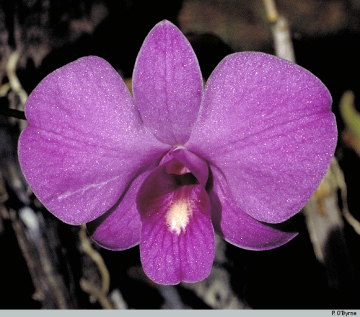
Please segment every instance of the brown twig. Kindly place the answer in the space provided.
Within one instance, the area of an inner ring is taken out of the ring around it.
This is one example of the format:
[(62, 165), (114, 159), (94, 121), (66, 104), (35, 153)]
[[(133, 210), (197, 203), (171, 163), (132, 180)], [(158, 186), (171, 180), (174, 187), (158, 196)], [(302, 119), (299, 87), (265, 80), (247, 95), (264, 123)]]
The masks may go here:
[(81, 279), (80, 282), (80, 286), (83, 290), (84, 291), (98, 300), (101, 306), (105, 309), (113, 309), (113, 307), (109, 300), (107, 299), (106, 294), (102, 293), (104, 292), (96, 286), (94, 285), (90, 282), (84, 279)]
[(101, 284), (101, 288), (98, 287), (91, 282), (85, 279), (84, 278), (80, 280), (80, 285), (83, 290), (92, 296), (94, 296), (105, 309), (114, 309), (110, 302), (107, 298), (107, 294), (109, 290), (110, 284), (110, 276), (108, 270), (104, 261), (100, 254), (93, 248), (89, 239), (86, 232), (86, 226), (82, 225), (79, 233), (81, 248), (92, 260), (95, 264), (102, 277)]
[(290, 61), (295, 63), (295, 56), (292, 42), (291, 38), (291, 34), (289, 26), (287, 19), (283, 16), (279, 14), (274, 0), (263, 0), (265, 8), (267, 13), (267, 17), (270, 23), (274, 41), (275, 55), (279, 57)]
[(8, 108), (0, 107), (0, 114), (5, 116), (14, 118), (24, 120), (26, 120), (25, 113), (22, 111), (14, 109)]

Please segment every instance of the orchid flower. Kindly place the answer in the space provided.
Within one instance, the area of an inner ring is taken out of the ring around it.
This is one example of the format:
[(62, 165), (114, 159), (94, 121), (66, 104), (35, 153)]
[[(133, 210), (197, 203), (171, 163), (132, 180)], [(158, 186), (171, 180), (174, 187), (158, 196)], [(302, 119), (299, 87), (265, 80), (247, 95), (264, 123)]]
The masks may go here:
[(197, 282), (209, 276), (214, 258), (215, 233), (233, 245), (250, 250), (265, 250), (278, 247), (289, 241), (297, 234), (289, 224), (289, 218), (298, 213), (314, 192), (329, 167), (337, 141), (337, 131), (335, 119), (331, 109), (331, 95), (320, 80), (302, 67), (268, 54), (253, 52), (234, 53), (224, 58), (210, 76), (204, 89), (199, 64), (190, 44), (177, 27), (167, 21), (162, 21), (151, 30), (140, 49), (133, 72), (133, 90), (132, 95), (117, 72), (102, 58), (91, 56), (81, 58), (54, 71), (41, 81), (28, 98), (25, 108), (28, 125), (22, 133), (19, 142), (19, 160), (24, 174), (34, 193), (49, 211), (65, 223), (76, 225), (86, 223), (91, 238), (102, 247), (112, 250), (123, 250), (140, 244), (140, 256), (143, 268), (150, 279), (161, 284), (176, 284), (182, 281)]

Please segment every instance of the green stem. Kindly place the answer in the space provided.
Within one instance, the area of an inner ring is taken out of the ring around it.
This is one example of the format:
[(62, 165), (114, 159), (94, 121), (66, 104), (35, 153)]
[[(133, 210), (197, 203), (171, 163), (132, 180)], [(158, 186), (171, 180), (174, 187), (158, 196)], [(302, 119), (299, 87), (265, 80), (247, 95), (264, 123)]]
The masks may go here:
[(355, 97), (353, 92), (351, 91), (346, 91), (343, 95), (340, 102), (340, 112), (343, 119), (346, 125), (346, 126), (350, 131), (356, 138), (360, 139), (360, 113), (358, 113), (355, 107), (354, 102)]

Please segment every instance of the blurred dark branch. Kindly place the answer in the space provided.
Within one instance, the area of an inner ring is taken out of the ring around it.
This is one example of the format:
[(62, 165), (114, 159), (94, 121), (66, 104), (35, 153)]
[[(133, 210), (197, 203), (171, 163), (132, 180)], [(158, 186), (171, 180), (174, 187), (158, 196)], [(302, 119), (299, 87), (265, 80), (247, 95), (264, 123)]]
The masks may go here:
[(56, 219), (50, 217), (44, 218), (41, 209), (41, 205), (35, 206), (28, 186), (21, 172), (17, 157), (17, 143), (18, 137), (26, 122), (12, 119), (14, 118), (25, 119), (23, 109), (27, 96), (17, 76), (16, 71), (20, 53), (14, 50), (5, 61), (5, 72), (8, 82), (2, 85), (0, 91), (2, 97), (7, 97), (9, 107), (0, 107), (0, 113), (8, 117), (0, 116), (0, 154), (1, 162), (0, 167), (1, 191), (1, 213), (2, 223), (6, 230), (12, 229), (28, 269), (35, 291), (32, 298), (41, 303), (41, 307), (47, 309), (53, 309), (57, 308), (64, 309), (74, 308), (78, 307), (77, 298), (74, 294), (76, 287), (72, 271), (63, 251), (62, 243), (59, 237), (59, 224)]
[[(355, 296), (358, 292), (358, 276), (355, 271), (353, 266), (344, 232), (344, 225), (343, 216), (348, 220), (350, 214), (347, 207), (346, 186), (343, 173), (334, 157), (330, 168), (313, 196), (304, 208), (304, 212), (310, 237), (313, 245), (315, 254), (319, 262), (323, 264), (327, 274), (329, 286), (338, 293), (339, 298), (343, 294), (352, 294)], [(350, 305), (354, 305), (358, 300), (349, 296), (346, 300)]]
[[(1, 215), (4, 221), (10, 221), (20, 248), (29, 270), (35, 290), (33, 295), (33, 299), (42, 302), (42, 308), (50, 309), (57, 308), (63, 309), (76, 307), (68, 287), (64, 279), (60, 264), (63, 260), (57, 250), (61, 250), (59, 240), (53, 238), (57, 235), (51, 230), (57, 230), (56, 226), (48, 227), (40, 213), (34, 211), (30, 206), (24, 206), (22, 202), (17, 199), (17, 193), (8, 188), (3, 187), (1, 191), (7, 199), (3, 201)], [(7, 184), (6, 180), (3, 180), (2, 184)]]
[(263, 0), (269, 22), (271, 23), (271, 29), (274, 41), (275, 55), (279, 57), (290, 61), (295, 63), (295, 56), (291, 36), (289, 25), (287, 20), (284, 16), (280, 15), (278, 11), (274, 0)]
[(24, 106), (27, 99), (28, 95), (24, 89), (23, 88), (16, 74), (17, 64), (19, 60), (20, 55), (20, 51), (16, 50), (11, 53), (8, 59), (6, 66), (6, 74), (8, 78), (10, 87), (18, 96), (20, 100), (20, 102), (18, 106), (18, 110), (22, 110)]
[(25, 113), (22, 111), (14, 109), (8, 108), (0, 107), (0, 114), (5, 116), (14, 118), (19, 119), (26, 120)]
[[(97, 269), (100, 274), (101, 278), (100, 283), (93, 282), (83, 277), (80, 281), (80, 287), (94, 299), (92, 300), (97, 300), (104, 309), (113, 309), (114, 307), (107, 297), (109, 291), (110, 285), (110, 277), (109, 272), (102, 257), (100, 255), (92, 246), (92, 242), (88, 238), (85, 225), (82, 225), (79, 234), (80, 241), (81, 245), (80, 246), (83, 252), (84, 252), (90, 257)], [(102, 284), (99, 286), (96, 284)]]
[[(28, 96), (26, 92), (23, 88), (16, 74), (17, 64), (19, 60), (20, 55), (20, 51), (17, 50), (12, 52), (9, 56), (6, 63), (5, 72), (9, 83), (3, 84), (0, 88), (0, 97), (4, 97), (9, 94), (14, 94), (17, 98), (9, 98), (9, 100), (18, 100), (11, 102), (9, 107), (0, 106), (0, 114), (5, 116), (14, 118), (18, 119), (27, 120), (23, 111), (24, 106)], [(22, 122), (20, 125), (20, 129), (23, 129), (27, 123)], [(0, 84), (2, 80), (0, 77)]]
[(103, 293), (102, 290), (97, 287), (87, 280), (83, 279), (80, 280), (80, 285), (83, 290), (84, 291), (95, 298), (101, 305), (104, 309), (112, 309), (114, 308), (106, 296), (107, 295)]
[(29, 221), (30, 226), (26, 227), (22, 221), (17, 218), (17, 214), (14, 210), (10, 210), (9, 213), (18, 242), (27, 263), (35, 288), (35, 293), (33, 298), (43, 303), (43, 308), (57, 308), (64, 309), (71, 308), (71, 301), (68, 297), (67, 291), (60, 273), (56, 270), (52, 258), (50, 257), (49, 246), (39, 232), (38, 216), (36, 216), (35, 212), (29, 208), (26, 208), (19, 211), (20, 216), (21, 215)]

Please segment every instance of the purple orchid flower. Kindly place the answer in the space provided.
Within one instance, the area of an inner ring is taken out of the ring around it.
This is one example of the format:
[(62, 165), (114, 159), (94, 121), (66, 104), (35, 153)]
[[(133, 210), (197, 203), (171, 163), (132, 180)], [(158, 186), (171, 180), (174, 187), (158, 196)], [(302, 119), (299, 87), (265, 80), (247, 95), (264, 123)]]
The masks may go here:
[(169, 21), (162, 21), (153, 28), (145, 40), (137, 58), (133, 75), (133, 97), (116, 71), (103, 59), (93, 56), (81, 58), (49, 74), (35, 89), (29, 97), (25, 109), (28, 126), (22, 133), (19, 142), (19, 158), (23, 172), (34, 192), (47, 209), (62, 221), (75, 225), (86, 223), (93, 240), (103, 247), (112, 250), (124, 250), (140, 243), (140, 256), (145, 273), (155, 282), (163, 284), (176, 284), (181, 281), (196, 282), (206, 278), (210, 272), (214, 257), (214, 232), (229, 242), (241, 248), (253, 250), (263, 250), (279, 247), (293, 238), (297, 234), (288, 227), (288, 219), (298, 212), (312, 195), (330, 164), (337, 141), (337, 128), (331, 105), (330, 93), (320, 80), (306, 70), (292, 63), (264, 53), (247, 52), (231, 54), (222, 60), (210, 76), (204, 89), (197, 59), (189, 43), (181, 32)]

